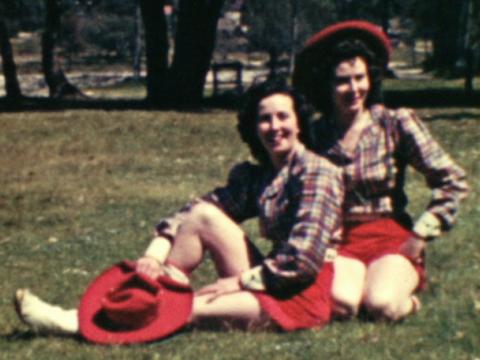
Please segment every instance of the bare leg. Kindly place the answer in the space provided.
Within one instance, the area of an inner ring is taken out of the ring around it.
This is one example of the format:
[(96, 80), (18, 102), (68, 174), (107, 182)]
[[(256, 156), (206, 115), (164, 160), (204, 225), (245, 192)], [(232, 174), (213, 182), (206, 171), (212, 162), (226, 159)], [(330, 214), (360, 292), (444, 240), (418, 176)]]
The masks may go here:
[(367, 270), (366, 283), (364, 293), (364, 303), (368, 310), (374, 314), (392, 320), (398, 320), (415, 311), (419, 304), (418, 300), (413, 294), (419, 283), (419, 276), (415, 269), (408, 259), (400, 255), (386, 255), (371, 263)]
[(358, 311), (362, 298), (364, 283), (365, 283), (366, 267), (361, 261), (351, 258), (339, 256), (334, 260), (334, 277), (332, 287), (332, 296), (334, 300), (334, 314), (342, 318), (348, 318), (356, 315)]
[[(201, 202), (192, 207), (185, 220), (180, 227), (167, 260), (189, 272), (193, 270), (202, 262), (205, 250), (209, 250), (216, 265), (218, 273), (222, 277), (237, 275), (250, 268), (251, 264), (248, 247), (243, 230), (239, 226), (217, 207), (209, 203)], [(17, 311), (21, 319), (33, 328), (44, 331), (74, 334), (78, 332), (77, 310), (67, 310), (45, 303), (27, 290), (20, 290), (15, 299)], [(220, 297), (214, 301), (207, 302), (203, 296), (195, 302), (202, 305), (197, 315), (214, 317), (225, 313), (227, 317), (238, 318), (255, 319), (261, 312), (260, 306), (253, 295), (247, 292), (240, 292), (238, 296), (231, 294)], [(219, 309), (214, 311), (218, 303)]]
[(78, 316), (78, 312), (75, 308), (67, 310), (57, 306), (46, 303), (26, 289), (18, 289), (15, 295), (15, 308), (20, 319), (34, 330), (40, 332), (68, 335), (73, 335), (79, 333)]
[(193, 271), (201, 262), (203, 258), (205, 250), (209, 250), (216, 265), (218, 273), (222, 277), (236, 275), (250, 268), (251, 266), (247, 244), (245, 240), (245, 235), (241, 227), (228, 217), (225, 213), (215, 206), (206, 202), (200, 202), (192, 207), (186, 219), (180, 227), (167, 260), (189, 272)]
[(232, 293), (223, 295), (211, 300), (211, 296), (205, 295), (195, 296), (193, 305), (193, 309), (191, 318), (191, 322), (200, 324), (204, 321), (212, 320), (226, 320), (237, 324), (239, 323), (244, 326), (249, 326), (247, 328), (264, 326), (270, 323), (269, 317), (263, 311), (258, 300), (251, 292), (244, 291)]

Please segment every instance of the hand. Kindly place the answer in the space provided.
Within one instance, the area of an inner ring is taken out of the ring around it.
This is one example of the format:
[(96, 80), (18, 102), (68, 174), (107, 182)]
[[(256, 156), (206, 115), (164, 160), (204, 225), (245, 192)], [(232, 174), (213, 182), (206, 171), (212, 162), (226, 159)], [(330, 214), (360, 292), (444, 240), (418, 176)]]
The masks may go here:
[(234, 276), (226, 278), (220, 278), (214, 283), (203, 287), (196, 292), (196, 295), (209, 295), (206, 302), (211, 302), (220, 296), (231, 293), (236, 292), (241, 290), (240, 284), (240, 280), (238, 276)]
[(418, 263), (423, 262), (423, 254), (426, 247), (426, 242), (424, 239), (417, 236), (413, 234), (413, 235), (409, 237), (401, 247), (400, 249), (400, 253)]
[(155, 259), (151, 257), (147, 256), (142, 256), (144, 257), (139, 258), (136, 263), (136, 270), (140, 273), (142, 273), (154, 279), (161, 275), (164, 275), (163, 265), (161, 264)]

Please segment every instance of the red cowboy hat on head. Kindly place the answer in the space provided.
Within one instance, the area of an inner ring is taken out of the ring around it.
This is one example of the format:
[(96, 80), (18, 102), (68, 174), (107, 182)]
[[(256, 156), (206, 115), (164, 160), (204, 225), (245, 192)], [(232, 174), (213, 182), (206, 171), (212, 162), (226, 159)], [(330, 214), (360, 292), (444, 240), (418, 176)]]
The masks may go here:
[(390, 42), (387, 36), (380, 27), (370, 22), (359, 20), (349, 20), (330, 25), (314, 35), (307, 41), (304, 48), (297, 56), (295, 70), (293, 76), (293, 83), (305, 92), (314, 86), (311, 81), (315, 81), (314, 69), (329, 53), (332, 46), (341, 41), (348, 39), (358, 39), (364, 42), (367, 47), (374, 53), (377, 59), (384, 69), (386, 69), (391, 55), (391, 47)]
[(387, 66), (391, 52), (391, 47), (390, 42), (387, 36), (380, 27), (370, 22), (359, 20), (351, 20), (337, 23), (329, 26), (314, 35), (307, 41), (303, 52), (322, 54), (328, 51), (329, 47), (338, 42), (350, 38), (356, 38), (362, 40), (375, 54), (382, 62), (383, 66)]
[(135, 262), (125, 261), (106, 270), (91, 283), (81, 299), (79, 309), (79, 325), (82, 336), (89, 341), (102, 344), (130, 344), (154, 341), (169, 335), (184, 326), (187, 322), (192, 310), (193, 293), (190, 287), (163, 276), (154, 279), (135, 271)]

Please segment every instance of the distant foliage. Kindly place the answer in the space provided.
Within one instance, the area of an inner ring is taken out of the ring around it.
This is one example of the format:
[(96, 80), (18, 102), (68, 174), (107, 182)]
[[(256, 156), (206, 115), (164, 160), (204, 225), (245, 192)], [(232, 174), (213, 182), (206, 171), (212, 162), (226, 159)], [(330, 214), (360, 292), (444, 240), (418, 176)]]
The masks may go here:
[(131, 57), (133, 50), (135, 13), (136, 1), (125, 1), (103, 0), (96, 3), (89, 2), (77, 3), (66, 11), (63, 24), (64, 30), (61, 41), (62, 44), (67, 53), (72, 54), (83, 52), (90, 57), (101, 57), (108, 58), (127, 59)]
[(0, 0), (0, 11), (4, 13), (9, 24), (9, 34), (14, 35), (20, 31), (37, 31), (43, 26), (44, 20), (44, 5), (43, 1), (35, 0)]
[(251, 0), (246, 2), (245, 22), (248, 24), (247, 37), (249, 41), (249, 46), (251, 50), (259, 50), (268, 52), (270, 54), (279, 54), (288, 51), (292, 40), (290, 31), (292, 11), (289, 0), (271, 0), (259, 1)]

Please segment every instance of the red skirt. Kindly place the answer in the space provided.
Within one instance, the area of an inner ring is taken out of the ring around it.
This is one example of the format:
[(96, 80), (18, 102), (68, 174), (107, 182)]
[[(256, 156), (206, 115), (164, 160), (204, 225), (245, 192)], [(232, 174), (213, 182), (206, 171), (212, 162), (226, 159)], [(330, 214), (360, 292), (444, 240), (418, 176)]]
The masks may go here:
[(266, 293), (260, 292), (253, 292), (260, 303), (261, 307), (280, 328), (285, 331), (289, 331), (317, 327), (322, 327), (328, 323), (331, 319), (332, 307), (331, 288), (333, 276), (333, 267), (331, 263), (325, 263), (317, 276), (316, 280), (312, 285), (301, 292), (287, 299), (280, 299)]
[[(345, 229), (345, 244), (340, 247), (338, 254), (347, 257), (353, 258), (361, 261), (367, 266), (376, 259), (386, 255), (393, 254), (404, 255), (400, 253), (400, 249), (407, 239), (412, 236), (412, 232), (401, 225), (393, 219), (381, 219)], [(415, 261), (413, 259), (406, 257), (411, 263), (419, 275), (419, 283), (417, 290), (423, 289), (425, 285), (425, 261), (423, 256), (421, 262)]]

